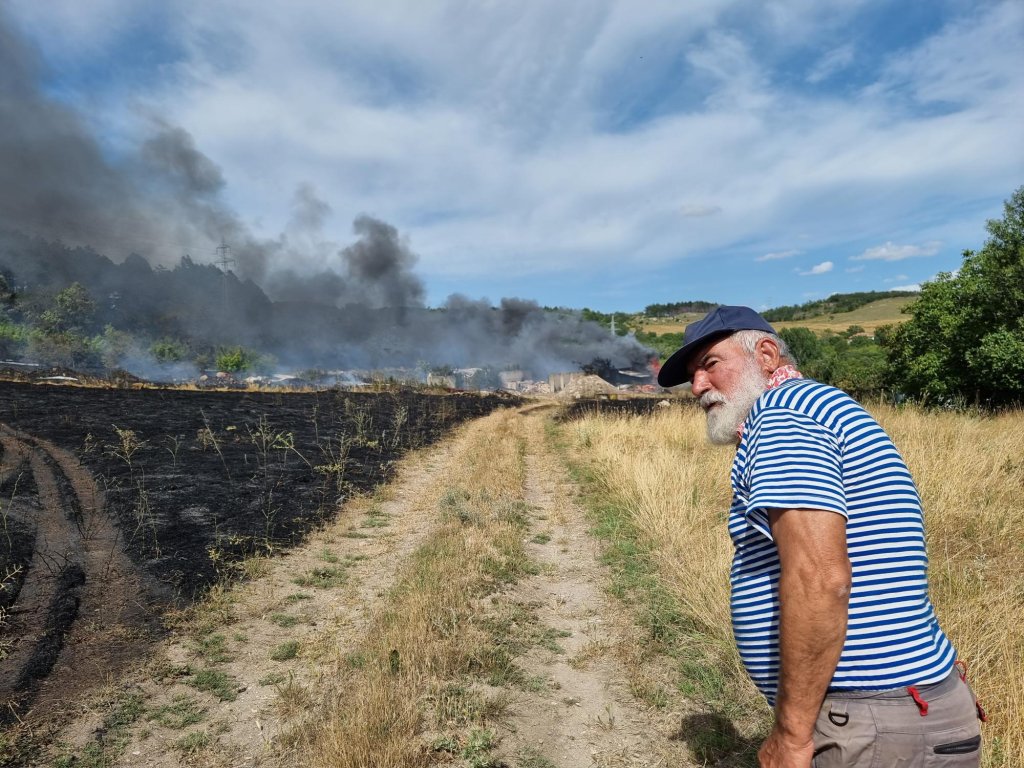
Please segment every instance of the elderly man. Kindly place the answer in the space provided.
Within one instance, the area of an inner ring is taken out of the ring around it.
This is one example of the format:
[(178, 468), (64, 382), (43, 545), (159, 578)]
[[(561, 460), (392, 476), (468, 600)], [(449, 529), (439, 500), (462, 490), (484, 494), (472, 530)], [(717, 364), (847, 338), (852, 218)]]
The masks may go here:
[(667, 360), (657, 379), (665, 387), (689, 382), (706, 414), (710, 441), (738, 446), (731, 472), (733, 495), (728, 526), (735, 550), (731, 574), (733, 628), (738, 650), (749, 675), (775, 708), (774, 728), (758, 752), (761, 766), (865, 766), (978, 766), (980, 758), (980, 709), (955, 659), (955, 652), (936, 620), (927, 592), (927, 563), (921, 502), (908, 469), (889, 437), (864, 409), (841, 390), (801, 377), (784, 342), (761, 316), (749, 308), (723, 306), (686, 328), (683, 346)]

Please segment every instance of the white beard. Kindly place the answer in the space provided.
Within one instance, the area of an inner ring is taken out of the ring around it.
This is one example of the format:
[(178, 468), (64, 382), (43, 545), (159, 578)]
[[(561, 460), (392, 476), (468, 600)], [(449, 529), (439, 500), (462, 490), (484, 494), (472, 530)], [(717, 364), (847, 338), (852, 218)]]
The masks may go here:
[(735, 445), (738, 440), (738, 431), (757, 399), (767, 388), (766, 377), (754, 362), (750, 361), (736, 385), (735, 390), (727, 397), (720, 392), (713, 390), (705, 393), (700, 399), (700, 404), (707, 416), (707, 431), (710, 442), (720, 445)]

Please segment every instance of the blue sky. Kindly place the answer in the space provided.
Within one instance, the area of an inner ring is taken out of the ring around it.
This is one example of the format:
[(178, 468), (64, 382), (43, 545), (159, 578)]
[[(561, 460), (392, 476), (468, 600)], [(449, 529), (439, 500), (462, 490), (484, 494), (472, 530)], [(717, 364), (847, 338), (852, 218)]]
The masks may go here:
[[(46, 93), (80, 111), (113, 162), (137, 148), (157, 120), (184, 128), (225, 176), (224, 199), (255, 232), (270, 239), (287, 231), (296, 189), (313, 190), (331, 209), (319, 230), (305, 235), (311, 246), (289, 250), (290, 268), (313, 271), (329, 265), (333, 252), (317, 242), (350, 243), (352, 219), (365, 212), (397, 227), (415, 253), (432, 305), (456, 291), (473, 297), (519, 296), (552, 305), (635, 311), (652, 302), (701, 299), (763, 307), (802, 302), (837, 292), (911, 287), (960, 264), (962, 250), (983, 244), (985, 219), (1001, 215), (1002, 203), (1024, 180), (1024, 8), (1021, 2), (814, 0), (736, 1), (380, 2), (189, 0), (143, 3), (122, 0), (7, 0), (16, 27), (42, 52)], [(126, 244), (158, 261), (176, 262), (183, 244)], [(192, 254), (211, 253), (215, 242), (185, 243)]]

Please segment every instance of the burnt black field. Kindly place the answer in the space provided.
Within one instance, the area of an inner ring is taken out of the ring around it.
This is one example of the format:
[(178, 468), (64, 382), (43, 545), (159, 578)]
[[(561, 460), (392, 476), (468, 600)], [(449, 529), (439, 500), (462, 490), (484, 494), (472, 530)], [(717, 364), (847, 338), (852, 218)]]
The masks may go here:
[[(464, 393), (437, 395), (409, 391), (355, 392), (341, 390), (301, 393), (102, 389), (0, 382), (0, 422), (73, 453), (94, 476), (104, 496), (106, 512), (116, 523), (125, 550), (144, 574), (154, 598), (186, 603), (221, 576), (230, 563), (251, 554), (275, 552), (299, 542), (307, 532), (336, 515), (341, 503), (352, 494), (367, 491), (391, 479), (396, 461), (409, 450), (432, 444), (458, 424), (517, 401), (507, 397)], [(35, 530), (32, 519), (10, 519), (11, 546), (5, 560), (27, 566)], [(5, 495), (18, 494), (22, 511), (37, 508), (30, 477), (16, 485), (8, 478)], [(75, 494), (67, 491), (65, 515), (74, 517)]]

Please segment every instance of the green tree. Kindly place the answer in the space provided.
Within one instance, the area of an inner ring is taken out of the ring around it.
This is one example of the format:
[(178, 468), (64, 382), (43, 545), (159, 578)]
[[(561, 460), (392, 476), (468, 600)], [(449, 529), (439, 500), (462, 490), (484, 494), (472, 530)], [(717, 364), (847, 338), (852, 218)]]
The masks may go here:
[(255, 366), (257, 359), (256, 354), (240, 346), (224, 349), (218, 352), (216, 359), (216, 366), (218, 370), (233, 373), (239, 373), (247, 371)]
[(101, 359), (105, 367), (112, 369), (122, 367), (126, 360), (139, 355), (140, 351), (135, 337), (128, 333), (117, 329), (108, 324), (99, 340)]
[(152, 343), (149, 348), (150, 355), (159, 363), (165, 364), (178, 363), (183, 361), (189, 356), (189, 350), (187, 344), (174, 338), (164, 337)]
[(957, 274), (944, 273), (923, 286), (919, 300), (908, 310), (912, 319), (884, 334), (889, 356), (888, 361), (890, 379), (906, 394), (935, 402), (971, 401), (994, 406), (1024, 402), (1024, 187), (1019, 187), (1004, 205), (1004, 218), (987, 222), (986, 228), (990, 236), (980, 251), (964, 251), (962, 267)]
[(797, 361), (799, 366), (809, 373), (808, 367), (823, 356), (823, 346), (817, 335), (808, 328), (800, 327), (791, 327), (779, 330), (779, 336), (784, 340)]
[(96, 306), (88, 292), (82, 285), (76, 282), (56, 294), (52, 306), (41, 314), (39, 326), (47, 334), (61, 334), (65, 333), (82, 334), (88, 329), (95, 313)]
[(260, 373), (271, 373), (277, 365), (277, 359), (272, 355), (259, 353), (239, 346), (224, 348), (218, 351), (215, 362), (218, 370), (233, 373), (241, 373), (253, 371)]

